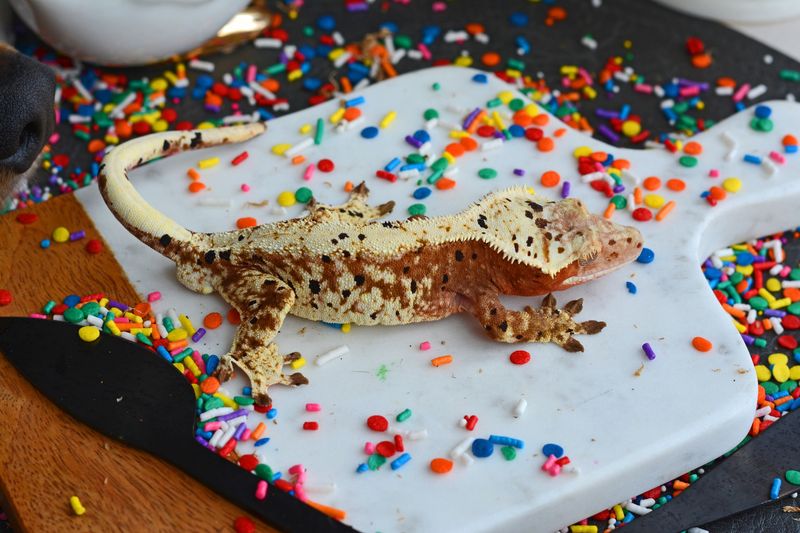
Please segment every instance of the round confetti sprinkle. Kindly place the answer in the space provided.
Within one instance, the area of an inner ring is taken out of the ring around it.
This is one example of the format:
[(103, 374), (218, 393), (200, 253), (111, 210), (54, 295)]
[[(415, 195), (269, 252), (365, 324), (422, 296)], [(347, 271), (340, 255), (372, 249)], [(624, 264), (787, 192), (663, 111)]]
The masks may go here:
[(637, 257), (637, 262), (644, 264), (651, 263), (654, 259), (655, 255), (653, 250), (645, 247), (642, 250), (638, 258)]
[(87, 242), (85, 249), (89, 253), (95, 255), (101, 253), (103, 249), (103, 246), (101, 241), (97, 239), (92, 239)]
[(636, 220), (642, 222), (651, 220), (653, 216), (651, 211), (646, 208), (640, 207), (635, 209), (632, 213), (632, 217)]
[(222, 323), (223, 319), (221, 314), (217, 312), (212, 312), (205, 316), (203, 322), (205, 329), (215, 329), (219, 327)]
[(290, 191), (283, 191), (278, 195), (277, 200), (278, 204), (283, 207), (289, 207), (295, 205), (296, 201), (295, 194)]
[(426, 198), (430, 196), (432, 192), (431, 188), (425, 187), (420, 187), (414, 191), (413, 196), (416, 199), (421, 200)]
[(689, 168), (695, 167), (698, 162), (698, 158), (691, 156), (688, 155), (679, 157), (679, 164), (684, 167)]
[(483, 179), (492, 179), (496, 177), (498, 172), (494, 169), (490, 168), (483, 168), (478, 171), (478, 176)]
[(692, 339), (692, 345), (697, 351), (704, 352), (708, 352), (713, 348), (713, 344), (708, 340), (702, 337), (697, 336)]
[(317, 168), (322, 172), (328, 173), (334, 170), (335, 166), (333, 162), (329, 159), (321, 159), (317, 164)]
[(366, 139), (371, 139), (377, 137), (379, 132), (378, 128), (373, 126), (368, 126), (370, 127), (365, 127), (361, 132), (361, 136)]
[(793, 336), (787, 335), (782, 335), (777, 338), (777, 342), (780, 346), (789, 350), (793, 350), (798, 347), (798, 341)]
[(557, 458), (559, 458), (563, 456), (564, 451), (562, 447), (556, 444), (552, 443), (548, 443), (543, 446), (542, 451), (544, 456), (548, 458), (551, 454)]
[(38, 216), (34, 213), (27, 212), (23, 213), (17, 214), (16, 221), (21, 224), (26, 225), (35, 223), (38, 219)]
[(69, 240), (69, 232), (67, 228), (63, 227), (58, 227), (53, 231), (52, 236), (52, 240), (58, 243), (63, 243)]
[(0, 307), (10, 305), (13, 299), (10, 291), (4, 289), (0, 289)]
[(80, 339), (86, 342), (92, 342), (98, 339), (100, 335), (100, 331), (97, 327), (93, 326), (82, 326), (78, 331)]
[(430, 466), (431, 471), (435, 473), (440, 475), (445, 474), (451, 471), (454, 463), (450, 460), (445, 458), (436, 458), (431, 461)]
[(742, 187), (742, 183), (740, 179), (734, 177), (730, 177), (723, 181), (722, 186), (727, 192), (735, 193), (739, 191)]
[(393, 442), (389, 441), (381, 441), (376, 445), (375, 449), (377, 453), (386, 458), (390, 457), (395, 454), (396, 448)]
[(794, 470), (786, 470), (785, 477), (786, 481), (794, 485), (800, 485), (800, 471)]
[(426, 206), (420, 203), (416, 203), (408, 206), (408, 213), (412, 216), (416, 216), (425, 215), (426, 211)]
[(234, 522), (234, 528), (237, 533), (255, 533), (256, 530), (255, 525), (249, 518), (243, 516), (237, 517)]
[(632, 120), (629, 120), (622, 123), (622, 133), (627, 137), (634, 137), (640, 133), (642, 128), (640, 123)]
[(516, 350), (510, 354), (509, 358), (511, 362), (516, 365), (523, 365), (529, 362), (531, 358), (531, 356), (529, 352), (522, 350)]
[(253, 454), (247, 454), (239, 457), (238, 463), (240, 467), (247, 471), (252, 471), (259, 465), (259, 461), (257, 457)]
[(643, 179), (642, 185), (646, 190), (653, 191), (658, 190), (661, 186), (661, 180), (657, 177), (651, 176)]
[(257, 220), (253, 217), (243, 217), (236, 220), (236, 225), (238, 229), (242, 229), (250, 227), (253, 227), (257, 225)]
[(560, 176), (558, 172), (551, 170), (549, 170), (544, 172), (541, 176), (540, 180), (541, 184), (545, 187), (554, 187), (558, 185), (560, 181)]
[(308, 203), (312, 199), (313, 195), (312, 190), (306, 187), (301, 187), (296, 190), (294, 195), (296, 201), (303, 204)]
[(667, 181), (666, 184), (667, 188), (676, 192), (679, 192), (685, 190), (686, 186), (685, 182), (680, 179), (674, 178)]
[(388, 420), (384, 417), (380, 415), (372, 415), (367, 420), (367, 426), (372, 430), (378, 432), (385, 432), (388, 428)]
[(511, 446), (504, 446), (501, 448), (501, 452), (506, 460), (510, 461), (515, 459), (517, 454), (515, 449)]
[(475, 457), (481, 458), (485, 458), (491, 456), (494, 450), (494, 445), (490, 441), (486, 439), (478, 438), (473, 441), (472, 446), (472, 452)]

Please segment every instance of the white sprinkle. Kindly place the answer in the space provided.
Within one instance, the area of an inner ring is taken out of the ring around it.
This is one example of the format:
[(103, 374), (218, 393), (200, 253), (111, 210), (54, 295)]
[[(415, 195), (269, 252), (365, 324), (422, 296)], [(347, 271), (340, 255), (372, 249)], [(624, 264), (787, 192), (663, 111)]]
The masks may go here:
[(291, 158), (313, 145), (314, 141), (313, 137), (308, 137), (286, 150), (284, 154), (287, 158)]
[(625, 505), (625, 509), (637, 515), (644, 515), (652, 512), (652, 510), (633, 503), (634, 502), (629, 502)]
[(327, 352), (318, 356), (315, 361), (316, 366), (321, 366), (337, 358), (345, 355), (349, 353), (349, 349), (347, 345), (342, 345)]
[(324, 483), (322, 484), (318, 484), (312, 485), (304, 484), (304, 487), (307, 492), (310, 492), (322, 494), (328, 494), (332, 493), (336, 491), (338, 487), (335, 483)]
[(443, 174), (444, 177), (451, 178), (459, 173), (460, 169), (459, 167), (455, 166), (451, 166), (446, 169)]
[(421, 429), (423, 430), (418, 430), (410, 432), (406, 435), (408, 439), (414, 441), (419, 440), (423, 440), (428, 438), (428, 433), (427, 429)]
[(763, 95), (767, 92), (767, 88), (764, 84), (760, 84), (750, 89), (747, 93), (747, 98), (752, 100), (759, 97)]
[(504, 142), (502, 138), (498, 138), (493, 140), (486, 142), (481, 145), (481, 152), (485, 152), (497, 149), (502, 146)]
[(344, 38), (339, 31), (335, 31), (332, 35), (334, 42), (338, 45), (336, 46), (341, 46), (346, 43)]
[(756, 310), (752, 309), (748, 312), (748, 314), (746, 320), (748, 324), (753, 324), (757, 318), (757, 314)]
[(408, 58), (415, 60), (420, 60), (424, 57), (421, 51), (411, 49), (413, 50), (408, 50), (407, 55)]
[(765, 157), (766, 158), (762, 158), (761, 164), (762, 168), (766, 170), (768, 177), (772, 177), (776, 173), (779, 171), (776, 165), (772, 163), (769, 159)]
[(592, 37), (589, 35), (585, 35), (581, 40), (581, 44), (592, 50), (596, 49), (598, 45), (597, 41)]
[(709, 531), (698, 527), (692, 527), (687, 530), (687, 533), (709, 533)]
[(782, 281), (781, 282), (782, 288), (800, 288), (800, 280), (784, 280)]
[(464, 453), (465, 454), (461, 454), (458, 458), (462, 465), (467, 467), (473, 464), (474, 463), (474, 459), (473, 458), (470, 454)]
[(730, 86), (719, 86), (715, 88), (715, 93), (720, 96), (729, 96), (733, 95), (734, 91), (734, 87)]
[(467, 423), (467, 420), (463, 417), (461, 418), (460, 418), (458, 423), (459, 427), (466, 427)]
[(396, 64), (405, 57), (407, 53), (405, 49), (400, 49), (392, 53), (390, 57), (391, 57), (391, 62), (392, 64)]
[(459, 41), (466, 41), (470, 35), (465, 31), (448, 31), (444, 37), (444, 42), (451, 43)]
[(781, 322), (781, 319), (777, 317), (770, 317), (770, 322), (776, 335), (782, 335), (784, 331), (784, 329)]
[(581, 183), (589, 183), (596, 180), (601, 179), (606, 179), (606, 173), (602, 171), (597, 171), (599, 172), (594, 172), (581, 176)]
[(763, 60), (765, 64), (769, 65), (773, 63), (773, 56), (770, 55), (770, 54), (766, 54), (763, 56)]
[[(61, 322), (65, 321), (63, 315), (60, 315), (56, 314), (58, 315), (53, 315), (52, 320), (57, 321), (61, 321)], [(103, 328), (102, 327), (102, 322), (101, 320), (101, 325), (97, 327)]]
[(169, 308), (167, 312), (167, 316), (172, 322), (175, 327), (180, 327), (180, 321), (177, 312), (175, 308)]
[(188, 64), (189, 67), (193, 69), (208, 72), (213, 72), (215, 68), (215, 64), (211, 62), (198, 59), (192, 59)]
[(216, 448), (218, 444), (224, 433), (225, 432), (221, 429), (217, 429), (209, 441), (210, 445)]
[(275, 94), (265, 88), (260, 84), (255, 81), (249, 82), (249, 87), (255, 92), (261, 95), (270, 100), (274, 100), (278, 97)]
[(518, 401), (513, 410), (513, 417), (518, 418), (523, 415), (527, 407), (527, 401), (523, 398)]
[(646, 499), (642, 499), (639, 503), (640, 506), (648, 508), (652, 507), (656, 502), (656, 500), (652, 498), (644, 498)]
[(420, 174), (419, 170), (415, 168), (411, 169), (405, 170), (399, 172), (398, 174), (399, 178), (406, 180), (418, 177)]
[(90, 102), (95, 101), (91, 94), (87, 89), (81, 82), (79, 78), (72, 79), (73, 86), (81, 95), (84, 99)]
[(336, 58), (333, 63), (336, 68), (340, 68), (349, 61), (349, 60), (352, 56), (353, 55), (349, 52), (345, 52), (336, 57)]
[(756, 410), (754, 414), (754, 417), (760, 418), (767, 415), (771, 412), (772, 408), (770, 406), (766, 406)]
[(96, 327), (101, 328), (103, 327), (103, 320), (98, 317), (93, 315), (89, 315), (86, 319), (90, 325), (92, 325)]
[(732, 306), (736, 309), (739, 309), (745, 311), (749, 311), (753, 308), (748, 304), (742, 303), (736, 303)]
[(221, 448), (224, 447), (233, 436), (236, 431), (236, 426), (231, 423), (228, 429), (227, 429), (217, 443), (217, 447)]
[(281, 48), (283, 43), (279, 39), (269, 38), (259, 38), (254, 40), (254, 46), (257, 48), (271, 48), (276, 49)]
[[(132, 334), (130, 332), (124, 331), (120, 333), (120, 337), (126, 340), (133, 342), (137, 342), (137, 338)], [(77, 324), (80, 325), (82, 324)]]
[(714, 252), (715, 257), (716, 256), (729, 256), (734, 255), (734, 250), (731, 248), (724, 248)]
[(653, 90), (654, 94), (659, 98), (664, 98), (662, 97), (666, 94), (662, 86), (658, 85), (656, 85)]
[(226, 415), (234, 411), (229, 407), (221, 407), (213, 409), (201, 413), (200, 417), (200, 421), (203, 422), (211, 419), (216, 417)]
[(478, 42), (482, 44), (488, 44), (490, 41), (490, 36), (484, 33), (479, 33), (475, 35), (474, 34), (474, 39)]
[(769, 271), (770, 275), (775, 276), (776, 276), (783, 270), (784, 266), (784, 265), (779, 263), (779, 264), (774, 265)]
[(474, 440), (474, 437), (467, 437), (464, 439), (452, 449), (449, 455), (452, 459), (456, 459), (460, 456), (465, 454), (465, 453), (471, 445)]

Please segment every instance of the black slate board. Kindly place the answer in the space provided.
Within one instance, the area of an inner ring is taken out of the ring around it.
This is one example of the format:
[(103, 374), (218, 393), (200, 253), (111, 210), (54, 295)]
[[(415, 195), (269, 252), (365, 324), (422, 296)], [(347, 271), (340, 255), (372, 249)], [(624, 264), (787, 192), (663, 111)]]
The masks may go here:
[[(426, 25), (438, 25), (445, 31), (462, 29), (466, 23), (480, 22), (492, 40), (486, 45), (471, 41), (463, 45), (443, 43), (440, 38), (431, 48), (435, 59), (451, 59), (465, 49), (475, 58), (474, 67), (481, 68), (480, 57), (485, 51), (497, 51), (505, 59), (512, 56), (526, 62), (526, 74), (542, 73), (551, 87), (559, 87), (559, 68), (566, 64), (579, 65), (596, 73), (610, 56), (633, 54), (627, 63), (650, 83), (660, 83), (678, 77), (713, 83), (719, 76), (729, 76), (740, 82), (763, 83), (770, 89), (756, 101), (780, 98), (800, 89), (796, 82), (780, 80), (780, 69), (800, 70), (800, 64), (781, 53), (719, 24), (686, 16), (645, 0), (604, 0), (600, 8), (592, 7), (590, 0), (563, 0), (535, 3), (525, 0), (449, 0), (445, 12), (433, 13), (429, 1), (412, 0), (408, 6), (384, 0), (376, 0), (367, 12), (347, 13), (343, 0), (308, 0), (295, 21), (284, 18), (291, 44), (313, 43), (315, 38), (304, 37), (303, 27), (314, 24), (320, 15), (329, 14), (336, 18), (338, 31), (350, 42), (378, 29), (384, 22), (394, 22), (402, 33), (418, 42)], [(598, 108), (617, 108), (626, 102), (641, 117), (644, 126), (657, 133), (672, 131), (660, 111), (658, 97), (636, 93), (629, 84), (621, 84), (621, 91), (611, 99), (603, 93), (596, 100), (578, 103), (578, 108), (595, 126), (594, 110)], [(792, 514), (780, 513), (780, 507), (791, 502), (782, 502), (705, 526), (713, 533), (751, 531), (768, 532), (800, 532), (800, 523), (792, 520)], [(204, 58), (216, 63), (216, 77), (242, 63), (254, 63), (262, 68), (277, 62), (278, 52), (243, 45), (230, 54), (215, 54)], [(53, 153), (68, 153), (75, 165), (86, 168), (90, 160), (83, 142), (75, 140), (65, 124), (59, 127), (62, 139)], [(693, 113), (698, 118), (720, 120), (736, 111), (729, 97), (719, 97), (711, 92), (704, 96), (705, 110)], [(692, 67), (685, 46), (686, 37), (701, 37), (714, 59), (712, 67), (702, 70)], [(292, 111), (306, 108), (309, 94), (299, 83), (289, 84), (284, 82), (278, 96), (289, 98)], [(188, 98), (176, 107), (179, 118), (199, 122), (210, 117), (199, 102)], [(132, 78), (160, 76), (165, 69), (162, 64), (149, 67), (107, 70), (122, 72)], [(544, 23), (547, 10), (553, 3), (568, 11), (568, 19), (548, 28)], [(327, 80), (333, 68), (328, 59), (316, 59), (310, 75)], [(515, 40), (518, 35), (524, 35), (532, 45), (532, 53), (523, 57), (517, 57)], [(429, 66), (428, 62), (405, 59), (396, 66), (399, 73)], [(517, 11), (526, 13), (530, 19), (526, 27), (516, 28), (509, 24), (509, 15)], [(23, 32), (18, 43), (21, 49), (42, 45), (29, 33)], [(596, 50), (587, 49), (579, 40), (589, 33), (599, 42)], [(784, 249), (796, 260), (800, 245), (794, 241)], [(766, 64), (763, 57), (768, 54), (773, 57), (773, 64)], [(633, 43), (629, 51), (623, 45), (625, 39)], [(231, 110), (225, 107), (219, 116), (223, 116)], [(273, 0), (269, 4), (279, 7), (281, 3)], [(190, 71), (190, 80), (198, 74)], [(42, 182), (47, 174), (40, 172)]]

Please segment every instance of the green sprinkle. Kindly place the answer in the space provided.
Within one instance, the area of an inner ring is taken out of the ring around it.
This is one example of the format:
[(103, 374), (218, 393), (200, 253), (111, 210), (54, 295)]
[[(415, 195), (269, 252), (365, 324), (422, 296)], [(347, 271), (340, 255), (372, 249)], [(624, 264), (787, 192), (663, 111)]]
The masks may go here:
[(483, 179), (487, 179), (486, 180), (495, 178), (497, 176), (497, 172), (495, 169), (489, 168), (483, 168), (478, 171), (478, 176)]
[(781, 79), (793, 81), (800, 81), (800, 72), (794, 70), (784, 69), (780, 71), (779, 75)]
[(742, 273), (737, 271), (736, 271), (731, 275), (729, 277), (730, 283), (737, 284), (742, 281), (744, 277)]
[(269, 465), (263, 464), (258, 464), (255, 469), (255, 474), (260, 478), (268, 482), (271, 482), (273, 477), (273, 471)]
[(489, 108), (493, 108), (502, 105), (502, 101), (498, 98), (493, 98), (495, 99), (489, 100), (485, 105)]
[(386, 458), (381, 455), (377, 454), (371, 454), (367, 461), (367, 464), (370, 470), (376, 470), (386, 462)]
[(420, 203), (416, 203), (408, 206), (408, 213), (413, 216), (420, 215), (424, 215), (426, 212), (426, 206)]
[(778, 392), (778, 388), (777, 384), (771, 381), (765, 381), (767, 382), (762, 382), (761, 385), (764, 389), (766, 394), (773, 394), (777, 392)]
[(790, 280), (794, 280), (795, 281), (800, 280), (800, 269), (796, 268), (792, 269), (789, 275)]
[(324, 122), (322, 118), (318, 118), (316, 123), (316, 127), (314, 139), (314, 145), (320, 145), (322, 141), (324, 132)]
[(781, 391), (792, 392), (797, 386), (797, 381), (793, 380), (789, 380), (781, 384), (780, 389)]
[(433, 120), (431, 119), (439, 118), (439, 113), (434, 109), (433, 108), (429, 108), (424, 111), (423, 116), (426, 121)]
[(524, 62), (518, 60), (513, 58), (509, 58), (507, 61), (507, 66), (512, 69), (521, 71), (525, 69), (525, 65)]
[(396, 35), (394, 38), (394, 45), (398, 48), (410, 49), (413, 45), (413, 41), (410, 36), (404, 35)]
[(52, 310), (55, 307), (56, 303), (55, 301), (51, 300), (43, 307), (43, 310), (44, 314), (49, 314)]
[(444, 157), (437, 159), (430, 167), (432, 170), (437, 171), (442, 171), (446, 169), (449, 163), (448, 162)]
[(416, 153), (411, 153), (413, 154), (410, 154), (405, 158), (407, 163), (412, 164), (426, 163), (425, 162), (426, 160), (424, 156), (420, 154)]
[(389, 370), (387, 366), (385, 364), (381, 364), (376, 373), (376, 376), (379, 380), (384, 381), (386, 380)]
[(689, 481), (690, 483), (694, 483), (700, 477), (696, 474), (692, 474), (691, 476), (690, 474)]
[(412, 414), (411, 410), (407, 408), (405, 410), (400, 413), (396, 416), (396, 420), (399, 422), (403, 422), (410, 418)]
[(168, 317), (164, 317), (162, 323), (164, 327), (167, 331), (168, 333), (175, 329), (172, 320)]
[(99, 303), (95, 302), (87, 302), (80, 309), (84, 315), (85, 318), (91, 315), (97, 314), (100, 310)]
[(303, 32), (304, 36), (309, 37), (310, 37), (314, 35), (314, 31), (313, 27), (309, 26), (304, 26), (303, 28)]
[(65, 310), (63, 314), (64, 319), (69, 322), (74, 324), (81, 322), (85, 318), (82, 311), (74, 307), (72, 307)]
[(428, 184), (433, 184), (440, 179), (443, 175), (444, 171), (442, 170), (437, 170), (426, 179), (428, 180), (426, 180)]
[(221, 398), (212, 397), (206, 401), (204, 405), (205, 410), (209, 410), (225, 406)]
[(754, 341), (754, 345), (757, 347), (762, 348), (766, 347), (767, 343), (767, 341), (766, 340), (762, 338), (759, 338)]
[(141, 332), (137, 332), (135, 336), (138, 341), (148, 346), (153, 346), (153, 345), (149, 338), (146, 336)]
[(432, 85), (433, 90), (436, 91), (440, 90), (441, 86), (438, 82), (437, 82)]
[(506, 460), (510, 461), (515, 459), (516, 457), (516, 451), (514, 447), (508, 446), (503, 446), (501, 449), (502, 454)]
[(796, 302), (787, 307), (787, 311), (795, 315), (800, 315), (800, 302)]
[(695, 167), (697, 165), (698, 161), (696, 157), (686, 155), (681, 157), (680, 157), (679, 161), (680, 165), (689, 168)]
[(265, 69), (265, 73), (269, 75), (277, 74), (285, 71), (286, 69), (286, 65), (282, 63), (277, 63)]
[(255, 400), (251, 397), (245, 396), (236, 396), (235, 395), (234, 400), (238, 405), (242, 406), (253, 405)]
[(610, 203), (614, 204), (617, 210), (621, 210), (627, 208), (627, 200), (624, 196), (620, 195), (616, 195), (610, 199)]
[(768, 307), (768, 303), (766, 299), (762, 297), (758, 296), (754, 296), (748, 300), (749, 305), (754, 309), (758, 311), (764, 310)]
[(786, 470), (785, 477), (786, 481), (794, 485), (800, 485), (800, 471), (794, 470)]
[(304, 187), (299, 187), (295, 193), (295, 197), (296, 201), (303, 204), (307, 203), (313, 198), (313, 194), (310, 188)]

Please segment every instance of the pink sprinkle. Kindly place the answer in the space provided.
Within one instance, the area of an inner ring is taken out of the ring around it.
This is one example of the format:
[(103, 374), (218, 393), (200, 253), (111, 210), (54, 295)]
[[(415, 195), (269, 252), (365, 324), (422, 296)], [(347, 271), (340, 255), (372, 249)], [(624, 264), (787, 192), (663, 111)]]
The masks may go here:
[(551, 454), (552, 455), (549, 455), (545, 463), (541, 467), (543, 471), (548, 471), (552, 469), (556, 464), (556, 460), (557, 460), (556, 456)]
[(243, 431), (241, 438), (242, 441), (248, 440), (251, 434), (251, 430), (248, 428)]
[(147, 301), (149, 302), (153, 302), (157, 301), (161, 299), (161, 293), (158, 291), (153, 291), (147, 295)]
[(302, 464), (295, 464), (288, 469), (288, 472), (293, 475), (298, 475), (303, 472), (304, 472), (304, 468)]
[(774, 161), (779, 164), (783, 164), (785, 163), (785, 159), (783, 155), (778, 152), (774, 151), (769, 152), (769, 157)]
[(219, 421), (215, 421), (211, 422), (208, 422), (204, 425), (203, 430), (207, 432), (210, 431), (215, 431), (221, 427), (221, 422)]
[(250, 187), (249, 185), (245, 183), (246, 184), (242, 184), (241, 187), (240, 187), (243, 192), (248, 192), (250, 191)]
[(417, 46), (418, 50), (422, 53), (423, 57), (425, 60), (429, 60), (432, 58), (432, 54), (424, 43), (419, 43)]
[(591, 76), (583, 67), (579, 67), (578, 72), (581, 77), (587, 84), (588, 85), (593, 85), (593, 81)]
[(434, 12), (440, 12), (445, 11), (447, 6), (445, 2), (437, 1), (432, 4), (432, 8)]
[(633, 89), (637, 92), (645, 94), (650, 94), (653, 92), (653, 88), (651, 85), (647, 84), (636, 84)]
[(268, 487), (268, 483), (264, 480), (260, 480), (257, 485), (257, 488), (255, 494), (256, 499), (260, 500), (264, 500), (266, 498)]
[(367, 455), (371, 455), (374, 453), (375, 449), (375, 444), (374, 444), (370, 442), (366, 442), (364, 448), (364, 450)]
[(709, 177), (714, 178), (716, 178), (720, 176), (719, 170), (715, 169), (711, 169), (709, 172)]
[(29, 315), (30, 318), (45, 319), (47, 318), (47, 316), (43, 314), (35, 313), (33, 313)]
[(555, 477), (560, 474), (562, 467), (558, 464), (554, 464), (551, 469), (548, 470), (548, 473), (553, 477)]
[(751, 87), (749, 83), (745, 83), (735, 92), (732, 98), (734, 102), (738, 102), (742, 100), (750, 89)]
[(302, 485), (300, 484), (295, 484), (293, 488), (294, 493), (296, 498), (302, 501), (306, 501), (307, 497), (304, 489)]
[(429, 341), (424, 341), (419, 345), (420, 350), (425, 351), (430, 349), (431, 347), (431, 345)]
[(308, 166), (304, 172), (303, 179), (306, 181), (310, 181), (312, 178), (316, 167), (313, 163), (309, 165)]
[(779, 272), (780, 277), (784, 277), (784, 278), (789, 275), (792, 269), (788, 266), (786, 266), (781, 270), (780, 274)]
[(698, 95), (700, 92), (700, 85), (693, 85), (695, 86), (683, 87), (679, 92), (681, 97), (685, 97)]
[(48, 140), (49, 144), (53, 144), (57, 143), (60, 138), (60, 135), (56, 132), (54, 132), (49, 138)]
[(321, 410), (321, 405), (318, 403), (307, 403), (305, 407), (306, 407), (306, 411), (312, 412), (316, 412)]
[(250, 64), (247, 70), (246, 76), (246, 80), (249, 84), (250, 83), (254, 81), (256, 77), (256, 68), (255, 64)]
[(198, 352), (200, 351), (195, 350), (192, 355), (192, 358), (197, 366), (201, 373), (206, 373), (205, 363), (202, 358), (202, 355)]

